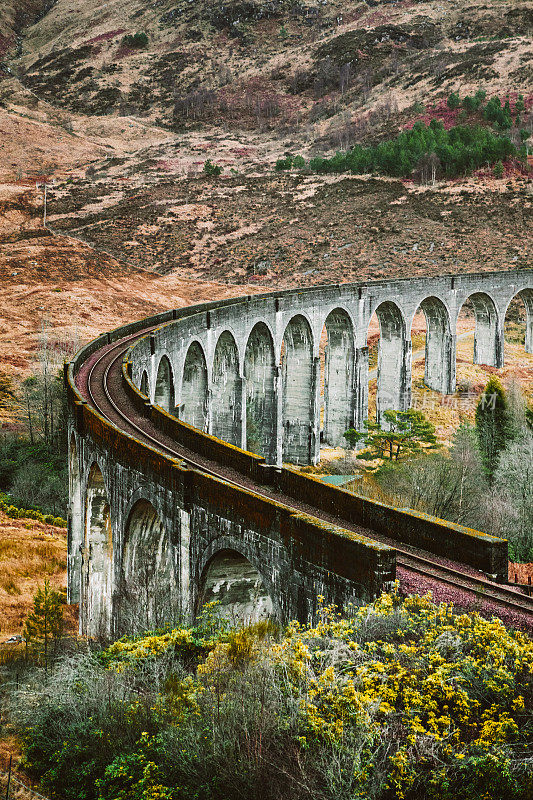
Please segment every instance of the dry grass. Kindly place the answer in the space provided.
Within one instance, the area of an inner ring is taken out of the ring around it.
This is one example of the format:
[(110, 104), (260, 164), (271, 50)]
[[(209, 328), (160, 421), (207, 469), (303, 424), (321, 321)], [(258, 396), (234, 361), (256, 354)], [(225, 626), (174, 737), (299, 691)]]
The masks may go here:
[[(489, 366), (473, 364), (473, 335), (457, 341), (457, 383), (458, 389), (455, 394), (446, 396), (427, 388), (424, 384), (424, 373), (425, 363), (422, 350), (414, 353), (412, 369), (412, 404), (423, 411), (431, 422), (435, 425), (438, 439), (443, 445), (449, 445), (452, 436), (463, 420), (473, 424), (475, 411), (479, 397), (491, 375), (496, 375), (505, 387), (515, 381), (519, 383), (529, 404), (533, 403), (533, 355), (525, 353), (523, 345), (505, 340), (505, 367), (500, 370)], [(369, 382), (369, 417), (375, 420), (376, 406), (376, 380), (375, 375)]]
[[(0, 511), (0, 632), (2, 640), (21, 632), (24, 621), (31, 608), (34, 595), (38, 587), (47, 579), (54, 588), (64, 592), (66, 588), (67, 530), (31, 520), (12, 520)], [(75, 609), (68, 606), (65, 615), (68, 628), (72, 628), (75, 621)]]

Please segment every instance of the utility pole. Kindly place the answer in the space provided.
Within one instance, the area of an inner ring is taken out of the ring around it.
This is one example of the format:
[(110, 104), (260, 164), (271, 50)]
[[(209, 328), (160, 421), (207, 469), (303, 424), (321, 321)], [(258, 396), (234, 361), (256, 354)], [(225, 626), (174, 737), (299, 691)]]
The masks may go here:
[(43, 227), (47, 228), (46, 227), (47, 209), (47, 190), (54, 187), (55, 183), (55, 179), (53, 179), (51, 183), (43, 182), (45, 183), (40, 183), (36, 184), (36, 189), (43, 188), (44, 203), (43, 206)]

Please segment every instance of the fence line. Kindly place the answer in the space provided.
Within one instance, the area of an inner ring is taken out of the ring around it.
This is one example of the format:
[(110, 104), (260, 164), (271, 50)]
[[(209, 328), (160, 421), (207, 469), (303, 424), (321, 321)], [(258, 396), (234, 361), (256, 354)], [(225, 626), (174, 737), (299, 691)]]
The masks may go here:
[[(51, 799), (43, 795), (35, 790), (30, 786), (21, 781), (12, 774), (11, 775), (11, 785), (15, 784), (24, 789), (35, 797), (41, 800), (49, 800)], [(10, 775), (6, 772), (0, 769), (0, 775), (7, 780)]]

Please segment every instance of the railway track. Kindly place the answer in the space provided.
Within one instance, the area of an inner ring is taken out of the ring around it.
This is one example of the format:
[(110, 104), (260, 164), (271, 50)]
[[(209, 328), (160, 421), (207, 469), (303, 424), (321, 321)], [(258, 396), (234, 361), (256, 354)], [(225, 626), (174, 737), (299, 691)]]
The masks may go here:
[[(87, 370), (81, 369), (77, 380), (78, 388), (95, 409), (104, 417), (127, 433), (143, 440), (153, 447), (175, 458), (182, 460), (189, 466), (264, 497), (347, 529), (380, 541), (387, 541), (369, 529), (362, 528), (284, 494), (266, 490), (238, 473), (200, 456), (175, 442), (134, 409), (123, 388), (122, 363), (125, 352), (135, 340), (148, 333), (154, 328), (147, 328), (97, 352), (87, 361)], [(519, 615), (533, 628), (533, 599), (511, 586), (495, 583), (480, 575), (473, 575), (467, 571), (441, 563), (433, 558), (416, 554), (393, 543), (397, 556), (397, 565), (403, 569), (432, 581), (452, 587), (475, 597), (477, 601), (486, 602)]]

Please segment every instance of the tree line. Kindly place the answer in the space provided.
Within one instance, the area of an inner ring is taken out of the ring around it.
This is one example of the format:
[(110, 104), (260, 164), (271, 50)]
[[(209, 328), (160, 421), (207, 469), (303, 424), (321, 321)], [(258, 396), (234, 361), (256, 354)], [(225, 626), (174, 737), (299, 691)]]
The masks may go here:
[(524, 148), (516, 146), (510, 138), (481, 125), (457, 125), (447, 130), (440, 120), (434, 119), (427, 125), (420, 121), (415, 123), (412, 129), (403, 131), (395, 138), (370, 146), (356, 144), (347, 152), (338, 152), (330, 158), (315, 157), (307, 163), (301, 156), (287, 155), (276, 162), (276, 171), (290, 170), (293, 166), (308, 167), (311, 171), (322, 174), (337, 173), (368, 174), (374, 173), (396, 177), (411, 177), (415, 169), (420, 169), (424, 160), (432, 156), (434, 163), (433, 178), (437, 173), (449, 178), (467, 174), (488, 164), (492, 164), (525, 154)]
[(4, 387), (4, 402), (18, 417), (22, 431), (0, 430), (0, 492), (6, 494), (9, 501), (19, 508), (36, 509), (55, 516), (66, 516), (68, 496), (67, 443), (67, 408), (61, 368), (62, 363), (78, 346), (77, 341), (63, 342), (51, 338), (45, 325), (42, 332), (33, 373), (25, 379), (16, 391), (10, 384)]

